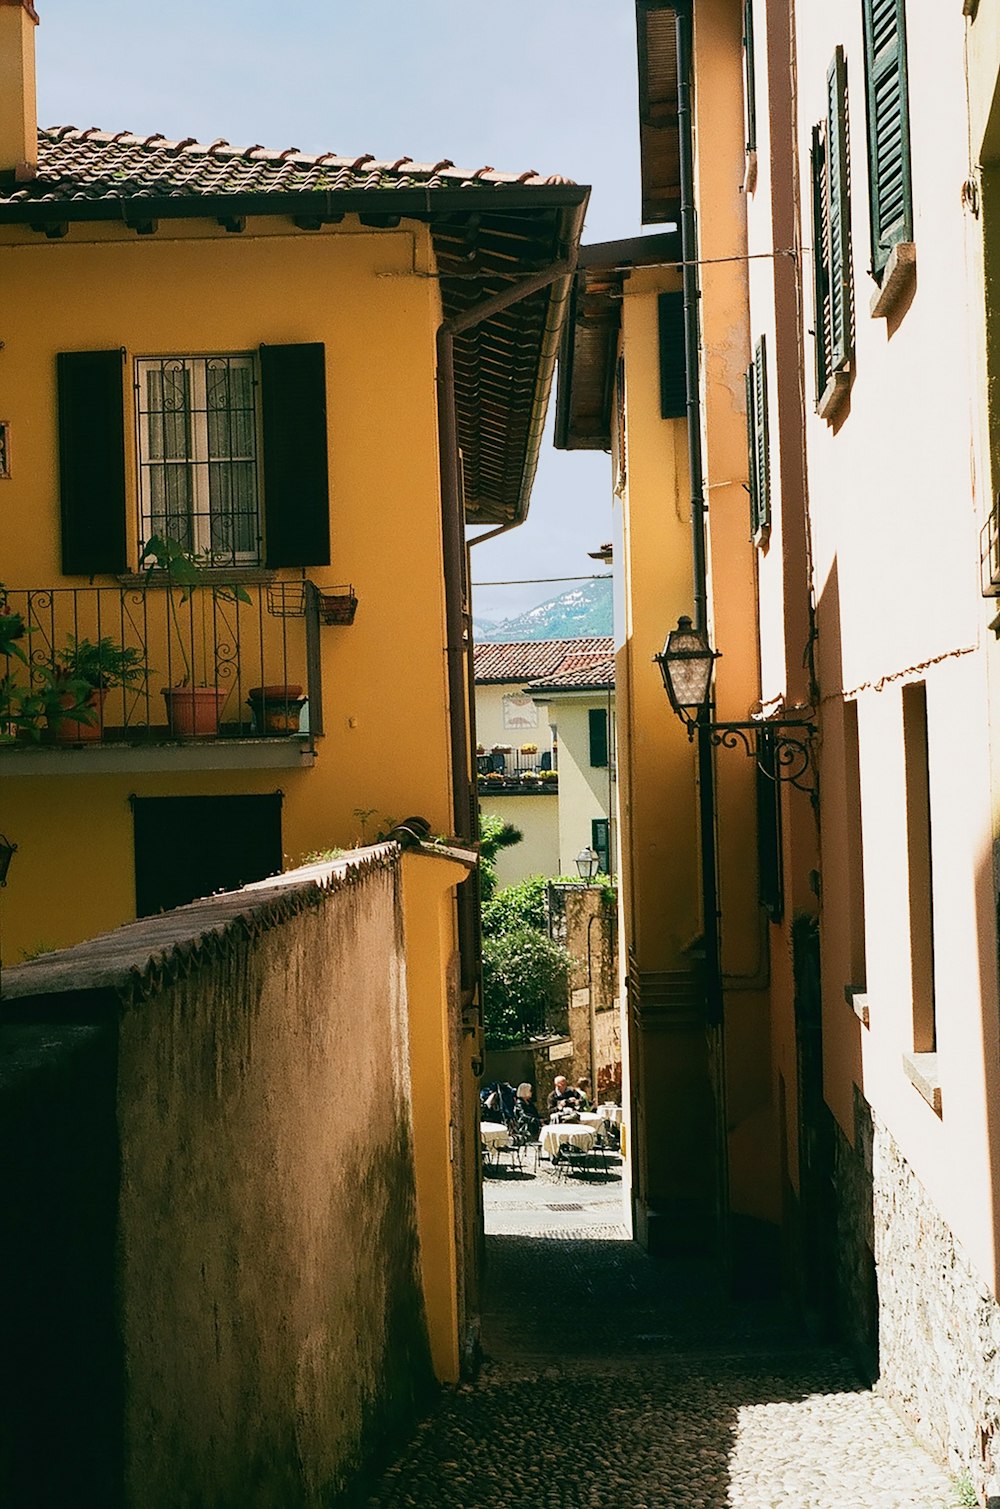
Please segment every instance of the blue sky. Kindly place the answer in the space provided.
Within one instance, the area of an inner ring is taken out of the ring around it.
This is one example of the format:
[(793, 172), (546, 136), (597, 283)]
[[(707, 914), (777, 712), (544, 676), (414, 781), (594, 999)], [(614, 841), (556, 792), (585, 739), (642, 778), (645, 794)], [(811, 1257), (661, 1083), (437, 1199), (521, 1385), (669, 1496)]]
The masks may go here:
[[(37, 33), (40, 124), (70, 124), (230, 142), (430, 161), (448, 157), (461, 166), (560, 174), (593, 186), (584, 239), (592, 242), (640, 232), (634, 7), (629, 0), (392, 0), (60, 0), (35, 0), (42, 21)], [(473, 553), (476, 581), (583, 574), (595, 567), (585, 553), (610, 537), (610, 463), (603, 454), (556, 453), (546, 441), (527, 525)], [(514, 614), (562, 590), (545, 585), (477, 591), (476, 616), (499, 618)]]

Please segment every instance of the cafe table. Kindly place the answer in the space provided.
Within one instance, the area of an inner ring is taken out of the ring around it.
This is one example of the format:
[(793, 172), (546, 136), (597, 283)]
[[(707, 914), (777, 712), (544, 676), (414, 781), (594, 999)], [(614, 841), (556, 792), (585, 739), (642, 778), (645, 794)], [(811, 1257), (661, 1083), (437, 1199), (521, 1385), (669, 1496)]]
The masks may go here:
[(542, 1150), (554, 1159), (562, 1145), (569, 1144), (573, 1151), (586, 1152), (593, 1148), (597, 1135), (595, 1127), (582, 1121), (578, 1123), (548, 1123), (541, 1128), (540, 1143)]
[(497, 1123), (481, 1122), (480, 1127), (481, 1143), (488, 1152), (507, 1147), (510, 1141), (508, 1129), (505, 1125)]
[(596, 1111), (588, 1111), (580, 1112), (580, 1123), (592, 1127), (599, 1133), (604, 1126), (606, 1118), (602, 1110)]

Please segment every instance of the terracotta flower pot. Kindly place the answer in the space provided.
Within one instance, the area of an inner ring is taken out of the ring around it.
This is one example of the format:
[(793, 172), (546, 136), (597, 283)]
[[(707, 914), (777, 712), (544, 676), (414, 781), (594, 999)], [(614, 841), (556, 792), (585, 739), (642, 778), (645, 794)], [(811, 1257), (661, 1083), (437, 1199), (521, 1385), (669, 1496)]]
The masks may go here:
[(178, 737), (209, 737), (218, 735), (221, 711), (228, 695), (228, 688), (215, 686), (185, 686), (162, 689), (171, 733)]
[(249, 689), (247, 701), (253, 713), (258, 732), (266, 734), (287, 735), (299, 732), (300, 716), (305, 701), (300, 684), (277, 684)]
[[(64, 744), (100, 741), (103, 730), (103, 706), (106, 695), (106, 688), (94, 688), (86, 700), (86, 704), (93, 714), (93, 721), (87, 722), (68, 717), (49, 720), (49, 727), (54, 742)], [(60, 705), (67, 709), (79, 706), (77, 699), (71, 691), (60, 694)]]

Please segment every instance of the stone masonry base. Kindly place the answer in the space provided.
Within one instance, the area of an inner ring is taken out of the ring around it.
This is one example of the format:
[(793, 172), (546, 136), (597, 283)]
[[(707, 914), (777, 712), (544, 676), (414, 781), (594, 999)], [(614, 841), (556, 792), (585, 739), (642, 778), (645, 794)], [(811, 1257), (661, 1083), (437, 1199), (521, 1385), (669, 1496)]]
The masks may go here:
[[(933, 1454), (956, 1476), (967, 1472), (984, 1502), (1000, 1493), (1000, 1305), (974, 1269), (887, 1130), (873, 1116), (860, 1094), (856, 1094), (854, 1147), (840, 1134), (835, 1174), (838, 1215), (838, 1280), (843, 1331), (864, 1372), (869, 1355), (879, 1374), (878, 1389)], [(877, 1309), (877, 1358), (873, 1354), (875, 1305)]]

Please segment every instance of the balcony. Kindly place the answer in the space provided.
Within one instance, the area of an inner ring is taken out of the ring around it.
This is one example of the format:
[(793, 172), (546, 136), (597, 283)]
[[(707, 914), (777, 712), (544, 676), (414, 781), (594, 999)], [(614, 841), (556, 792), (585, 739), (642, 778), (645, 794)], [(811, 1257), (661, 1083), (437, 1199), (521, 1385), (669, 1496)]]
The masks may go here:
[(552, 795), (558, 792), (558, 779), (553, 752), (525, 746), (518, 748), (497, 745), (490, 751), (480, 750), (477, 754), (478, 788), (480, 795)]
[(310, 582), (242, 585), (238, 594), (220, 582), (200, 587), (187, 596), (159, 584), (69, 589), (5, 589), (0, 596), (0, 769), (4, 774), (131, 770), (282, 768), (312, 765), (322, 724), (319, 634), (324, 599)]

